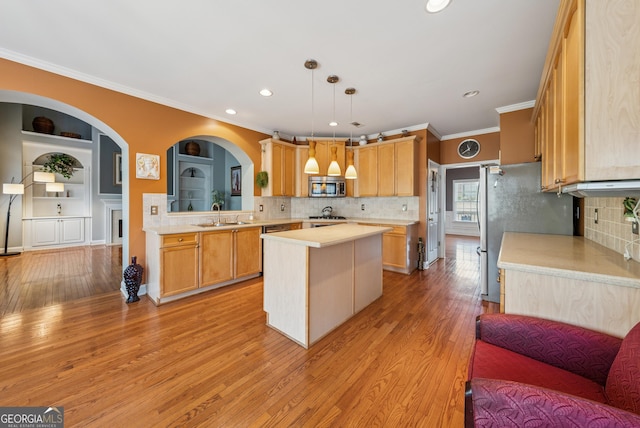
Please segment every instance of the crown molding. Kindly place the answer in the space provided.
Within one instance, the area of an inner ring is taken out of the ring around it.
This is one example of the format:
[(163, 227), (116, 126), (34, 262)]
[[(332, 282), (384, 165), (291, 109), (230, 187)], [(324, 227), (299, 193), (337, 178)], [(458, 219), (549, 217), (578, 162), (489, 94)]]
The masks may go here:
[(512, 112), (530, 108), (533, 108), (535, 105), (535, 100), (532, 100), (524, 102), (510, 105), (496, 108), (495, 110), (500, 114)]
[(462, 138), (471, 136), (487, 134), (491, 133), (500, 132), (500, 127), (491, 127), (493, 128), (488, 128), (472, 131), (465, 132), (461, 133), (446, 135), (442, 137), (441, 141), (450, 140), (458, 138)]

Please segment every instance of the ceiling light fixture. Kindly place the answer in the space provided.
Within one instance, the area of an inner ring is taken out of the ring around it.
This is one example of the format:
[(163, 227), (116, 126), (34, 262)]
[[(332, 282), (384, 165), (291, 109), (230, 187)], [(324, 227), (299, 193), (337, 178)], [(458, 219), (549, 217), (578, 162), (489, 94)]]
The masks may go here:
[[(349, 148), (346, 153), (347, 155), (347, 168), (345, 172), (345, 179), (357, 179), (357, 172), (354, 165), (354, 154), (352, 146), (353, 140), (353, 133), (351, 127), (350, 131)], [(349, 95), (350, 101), (350, 121), (353, 126), (357, 126), (357, 122), (353, 122), (353, 100), (352, 95), (355, 94), (356, 90), (355, 88), (348, 88), (345, 90), (345, 94)]]
[(469, 91), (463, 94), (463, 97), (468, 98), (474, 97), (478, 95), (479, 93), (479, 91), (477, 90), (471, 90), (473, 91)]
[(309, 149), (308, 158), (305, 164), (304, 171), (305, 174), (319, 174), (319, 166), (317, 161), (315, 158), (315, 149), (316, 143), (314, 140), (314, 71), (318, 65), (317, 61), (310, 59), (304, 62), (304, 67), (311, 70), (311, 136), (309, 140)]
[(273, 95), (273, 92), (270, 90), (266, 88), (263, 89), (259, 91), (261, 92), (258, 93), (264, 97), (269, 97)]
[(331, 75), (327, 77), (327, 81), (333, 85), (333, 121), (328, 125), (334, 127), (333, 134), (333, 144), (331, 147), (331, 161), (328, 169), (327, 176), (341, 176), (341, 169), (337, 161), (337, 148), (335, 144), (335, 128), (338, 124), (335, 118), (335, 84), (339, 81), (339, 77), (335, 75)]
[(229, 108), (225, 110), (226, 113), (230, 115), (234, 115), (238, 113), (233, 109)]
[(437, 13), (443, 10), (450, 4), (451, 0), (428, 0), (426, 4), (425, 8), (428, 13)]

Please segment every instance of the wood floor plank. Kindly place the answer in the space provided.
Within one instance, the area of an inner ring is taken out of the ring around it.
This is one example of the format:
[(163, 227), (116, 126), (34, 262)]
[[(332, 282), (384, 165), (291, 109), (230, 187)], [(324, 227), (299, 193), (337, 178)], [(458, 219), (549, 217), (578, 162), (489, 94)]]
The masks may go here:
[(0, 400), (4, 406), (64, 406), (67, 426), (276, 427), (390, 426), (433, 427), (462, 426), (464, 399), (463, 387), (475, 330), (475, 316), (482, 312), (497, 312), (497, 305), (483, 304), (478, 291), (478, 264), (473, 237), (448, 241), (448, 257), (410, 276), (385, 271), (383, 296), (307, 350), (266, 326), (266, 317), (262, 309), (262, 282), (260, 278), (156, 307), (147, 297), (127, 306), (115, 283), (120, 284), (121, 264), (110, 260), (109, 252), (82, 251), (46, 252), (8, 264), (0, 260), (0, 277), (7, 279), (0, 288), (2, 303), (0, 311)]

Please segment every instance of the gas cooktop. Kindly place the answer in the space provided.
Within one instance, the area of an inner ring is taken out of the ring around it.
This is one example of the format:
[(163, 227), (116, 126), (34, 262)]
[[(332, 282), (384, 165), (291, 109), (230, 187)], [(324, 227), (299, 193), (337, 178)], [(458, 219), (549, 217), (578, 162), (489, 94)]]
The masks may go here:
[(342, 216), (310, 216), (309, 219), (319, 219), (338, 220), (346, 220), (346, 217)]

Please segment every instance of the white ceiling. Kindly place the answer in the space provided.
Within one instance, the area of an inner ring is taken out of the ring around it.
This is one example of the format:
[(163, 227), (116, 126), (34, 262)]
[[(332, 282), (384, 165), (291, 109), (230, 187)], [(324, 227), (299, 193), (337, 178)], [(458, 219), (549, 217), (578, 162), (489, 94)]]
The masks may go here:
[[(406, 129), (424, 129), (426, 124), (441, 137), (487, 130), (499, 126), (497, 108), (529, 102), (535, 99), (559, 0), (453, 0), (449, 8), (438, 14), (427, 14), (424, 9), (426, 0), (269, 0), (90, 0), (22, 1), (0, 0), (0, 56), (112, 89), (266, 133), (279, 130), (282, 136), (311, 136), (311, 71), (303, 67), (306, 59), (313, 58), (320, 64), (314, 73), (315, 105), (313, 119), (315, 136), (342, 136), (384, 133)], [(333, 115), (333, 86), (325, 80), (332, 73), (341, 78), (335, 86), (337, 128), (327, 126)], [(353, 101), (353, 120), (365, 125), (358, 129), (350, 125), (350, 101)], [(275, 93), (267, 99), (257, 93), (266, 86)], [(343, 90), (354, 86), (358, 92), (350, 100)], [(462, 98), (463, 93), (477, 89), (481, 93), (473, 98)], [(230, 107), (239, 113), (231, 117), (224, 112)]]

